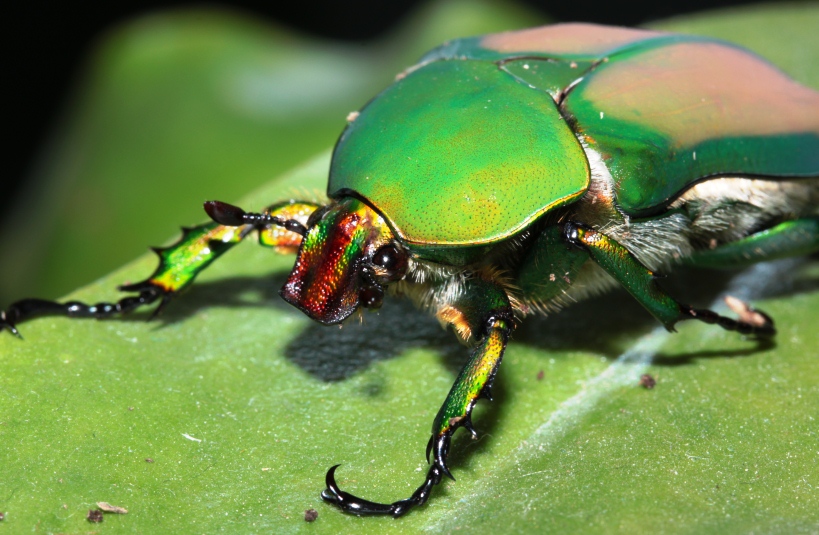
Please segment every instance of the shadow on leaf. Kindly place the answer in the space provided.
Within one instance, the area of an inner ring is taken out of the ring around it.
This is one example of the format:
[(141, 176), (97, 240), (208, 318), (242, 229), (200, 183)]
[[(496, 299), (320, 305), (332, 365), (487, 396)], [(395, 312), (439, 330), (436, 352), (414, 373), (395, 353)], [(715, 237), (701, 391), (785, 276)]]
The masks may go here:
[[(433, 349), (441, 355), (448, 370), (455, 376), (468, 358), (469, 349), (458, 343), (453, 334), (443, 330), (433, 317), (415, 308), (407, 299), (391, 298), (378, 312), (362, 311), (340, 326), (325, 326), (312, 322), (287, 345), (284, 356), (313, 376), (325, 382), (341, 381), (361, 372), (375, 362), (391, 359), (413, 348)], [(614, 359), (629, 347), (635, 338), (655, 326), (656, 322), (641, 305), (623, 290), (616, 290), (579, 303), (547, 317), (537, 316), (526, 318), (514, 333), (512, 343), (520, 343), (547, 351), (584, 351)], [(195, 284), (184, 295), (176, 297), (156, 319), (162, 327), (177, 323), (212, 306), (237, 308), (270, 307), (299, 314), (281, 299), (277, 293), (286, 280), (286, 272), (262, 277), (235, 277)], [(673, 276), (660, 282), (671, 294), (694, 306), (708, 306), (724, 291), (738, 272), (689, 269), (681, 269)], [(819, 279), (806, 275), (814, 263), (792, 259), (781, 271), (783, 276), (765, 286), (763, 294), (757, 298), (780, 297), (819, 289)], [(704, 351), (671, 357), (658, 355), (654, 364), (673, 366), (689, 364), (698, 358), (743, 357), (774, 347), (773, 340), (746, 349)], [(152, 316), (150, 311), (123, 317), (127, 321), (144, 321)]]

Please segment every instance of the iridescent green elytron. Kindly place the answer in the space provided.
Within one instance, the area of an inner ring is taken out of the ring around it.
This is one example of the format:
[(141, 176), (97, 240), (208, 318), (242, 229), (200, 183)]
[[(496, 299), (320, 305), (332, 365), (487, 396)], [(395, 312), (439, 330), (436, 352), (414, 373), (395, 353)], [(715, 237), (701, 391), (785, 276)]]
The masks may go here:
[[(389, 218), (398, 236), (417, 250), (445, 245), (475, 245), (497, 241), (520, 231), (548, 211), (573, 201), (589, 187), (589, 169), (580, 144), (566, 123), (550, 95), (516, 82), (490, 62), (438, 62), (430, 63), (398, 81), (367, 106), (341, 136), (333, 158), (329, 188), (330, 196), (353, 189)], [(418, 191), (435, 191), (434, 195), (417, 196)], [(432, 213), (439, 214), (433, 220), (423, 215)], [(392, 186), (382, 188), (388, 180)]]
[(430, 466), (423, 482), (410, 497), (388, 504), (370, 502), (341, 490), (335, 480), (336, 466), (328, 471), (323, 499), (349, 513), (399, 516), (428, 500), (434, 486), (450, 475), (447, 460), (453, 434), (462, 426), (475, 435), (471, 413), (479, 397), (488, 397), (512, 331), (527, 314), (550, 312), (611, 287), (621, 285), (670, 331), (680, 320), (695, 319), (762, 339), (776, 334), (771, 318), (745, 306), (736, 320), (680, 303), (663, 289), (655, 273), (681, 263), (710, 267), (730, 267), (819, 251), (819, 93), (795, 83), (766, 62), (744, 50), (714, 39), (581, 24), (567, 24), (451, 41), (430, 52), (354, 116), (334, 148), (326, 206), (297, 200), (276, 204), (257, 214), (215, 200), (204, 204), (212, 223), (185, 230), (178, 243), (157, 251), (161, 262), (151, 278), (120, 288), (133, 294), (112, 303), (61, 303), (30, 298), (12, 304), (0, 316), (0, 328), (18, 334), (16, 324), (46, 313), (74, 317), (108, 317), (159, 301), (157, 311), (230, 247), (257, 231), (260, 243), (281, 253), (297, 252), (296, 263), (281, 292), (282, 298), (322, 324), (338, 324), (362, 308), (378, 308), (387, 293), (405, 295), (433, 314), (474, 349), (433, 421), (427, 454)]

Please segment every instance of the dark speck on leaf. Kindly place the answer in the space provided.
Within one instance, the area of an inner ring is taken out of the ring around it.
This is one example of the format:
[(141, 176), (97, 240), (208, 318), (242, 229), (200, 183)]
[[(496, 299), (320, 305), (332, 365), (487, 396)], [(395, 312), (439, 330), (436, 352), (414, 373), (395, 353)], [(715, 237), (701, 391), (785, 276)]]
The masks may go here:
[(87, 521), (95, 523), (99, 523), (103, 521), (103, 512), (98, 509), (90, 509), (87, 515)]
[(307, 522), (312, 522), (316, 520), (318, 516), (318, 512), (314, 509), (309, 509), (304, 512), (304, 520)]
[(545, 374), (543, 370), (541, 370), (536, 374), (538, 375), (536, 377), (538, 381), (544, 380), (543, 379), (545, 375)]
[(154, 459), (150, 458), (145, 458), (145, 462), (148, 463), (154, 463)]
[(656, 386), (656, 381), (651, 374), (643, 374), (640, 378), (639, 385), (647, 389), (652, 389)]

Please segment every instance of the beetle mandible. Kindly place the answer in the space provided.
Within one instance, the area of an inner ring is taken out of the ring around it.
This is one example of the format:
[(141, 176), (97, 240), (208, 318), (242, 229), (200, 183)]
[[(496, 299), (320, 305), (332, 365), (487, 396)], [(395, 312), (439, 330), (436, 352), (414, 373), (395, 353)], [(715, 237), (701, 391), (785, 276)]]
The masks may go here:
[(433, 487), (450, 474), (447, 463), (452, 434), (462, 426), (474, 435), (470, 414), (479, 397), (491, 398), (490, 389), (514, 326), (529, 314), (551, 312), (589, 295), (621, 285), (670, 331), (680, 320), (695, 319), (759, 338), (775, 335), (773, 321), (759, 311), (733, 319), (677, 302), (658, 285), (656, 273), (683, 262), (705, 267), (732, 267), (819, 251), (819, 93), (799, 85), (756, 56), (734, 45), (708, 38), (585, 24), (564, 24), (452, 41), (428, 53), (352, 118), (334, 149), (325, 204), (292, 200), (271, 205), (258, 214), (215, 200), (204, 204), (214, 222), (186, 230), (177, 244), (158, 251), (160, 265), (148, 279), (119, 288), (133, 294), (113, 303), (93, 304), (26, 299), (11, 304), (0, 317), (0, 328), (19, 335), (15, 324), (43, 314), (103, 318), (158, 302), (157, 311), (225, 251), (256, 231), (261, 244), (298, 255), (280, 296), (313, 319), (326, 325), (342, 322), (360, 308), (378, 309), (386, 294), (403, 294), (430, 312), (474, 348), (434, 420), (426, 455), (432, 462), (423, 483), (409, 498), (388, 504), (370, 502), (340, 490), (330, 468), (322, 498), (349, 513), (401, 515), (428, 500)]

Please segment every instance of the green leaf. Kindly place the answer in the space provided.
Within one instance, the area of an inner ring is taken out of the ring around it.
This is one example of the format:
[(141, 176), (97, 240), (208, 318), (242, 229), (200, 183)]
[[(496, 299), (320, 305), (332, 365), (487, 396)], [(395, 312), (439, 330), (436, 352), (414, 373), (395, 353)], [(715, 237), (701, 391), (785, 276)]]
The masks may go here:
[[(20, 325), (25, 341), (0, 335), (0, 508), (7, 515), (0, 527), (9, 531), (90, 532), (85, 513), (101, 500), (128, 509), (127, 515), (106, 515), (101, 529), (140, 533), (227, 532), (231, 533), (348, 532), (564, 532), (811, 533), (819, 526), (819, 350), (819, 264), (815, 259), (761, 265), (732, 278), (694, 273), (674, 279), (675, 293), (720, 308), (717, 296), (722, 291), (749, 298), (776, 319), (780, 333), (768, 347), (704, 324), (682, 324), (677, 334), (664, 333), (625, 293), (617, 292), (575, 306), (553, 317), (528, 321), (515, 334), (496, 384), (494, 403), (480, 402), (474, 418), (480, 440), (457, 434), (451, 466), (457, 482), (446, 481), (435, 490), (430, 504), (401, 519), (350, 517), (320, 502), (326, 468), (343, 462), (336, 475), (343, 488), (371, 499), (389, 501), (407, 497), (425, 474), (424, 451), (431, 421), (467, 353), (430, 318), (399, 299), (343, 328), (317, 326), (277, 297), (292, 259), (245, 242), (203, 273), (189, 292), (175, 300), (158, 320), (146, 324), (148, 313), (102, 322), (47, 318)], [(757, 8), (663, 23), (662, 27), (730, 37), (761, 53), (807, 83), (817, 84), (819, 11), (814, 5), (795, 8)], [(260, 207), (295, 188), (321, 188), (327, 174), (328, 152), (243, 199), (243, 206)], [(116, 298), (115, 285), (141, 279), (152, 270), (156, 259), (147, 255), (69, 297), (91, 301)], [(637, 386), (642, 372), (658, 379), (653, 391)], [(311, 507), (320, 513), (315, 523), (307, 524), (302, 516)]]
[(29, 180), (25, 194), (0, 226), (0, 302), (10, 302), (33, 294), (53, 298), (91, 281), (167, 238), (171, 227), (203, 218), (202, 202), (209, 199), (233, 200), (333, 145), (344, 125), (346, 116), (392, 82), (395, 74), (414, 64), (425, 51), (448, 39), (544, 23), (521, 9), (511, 9), (489, 1), (458, 0), (436, 3), (412, 16), (393, 32), (366, 46), (314, 40), (227, 10), (190, 10), (163, 12), (144, 16), (113, 30), (92, 54), (70, 108)]

